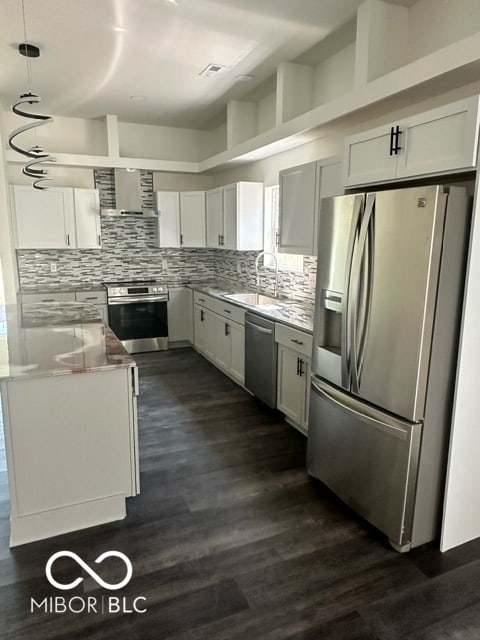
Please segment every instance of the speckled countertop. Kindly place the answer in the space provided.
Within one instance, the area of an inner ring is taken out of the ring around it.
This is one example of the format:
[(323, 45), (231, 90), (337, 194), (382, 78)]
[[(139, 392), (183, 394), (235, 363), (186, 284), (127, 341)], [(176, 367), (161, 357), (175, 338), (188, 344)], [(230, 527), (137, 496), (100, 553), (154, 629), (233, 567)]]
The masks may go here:
[(71, 283), (65, 284), (57, 283), (27, 286), (22, 286), (18, 294), (29, 294), (60, 293), (67, 293), (79, 291), (80, 292), (99, 290), (105, 291), (105, 288), (101, 282), (81, 282), (77, 283)]
[(68, 303), (43, 303), (0, 306), (0, 317), (5, 317), (5, 330), (0, 333), (0, 379), (11, 379), (82, 373), (107, 369), (133, 367), (136, 363), (109, 328), (104, 325), (94, 307), (88, 304), (70, 302)]
[(307, 302), (303, 303), (286, 298), (278, 298), (278, 306), (256, 306), (231, 300), (223, 296), (236, 293), (248, 293), (244, 288), (240, 288), (229, 282), (213, 281), (207, 282), (193, 282), (186, 285), (194, 290), (199, 291), (212, 296), (227, 300), (229, 303), (237, 305), (270, 319), (307, 332), (313, 333), (314, 305)]

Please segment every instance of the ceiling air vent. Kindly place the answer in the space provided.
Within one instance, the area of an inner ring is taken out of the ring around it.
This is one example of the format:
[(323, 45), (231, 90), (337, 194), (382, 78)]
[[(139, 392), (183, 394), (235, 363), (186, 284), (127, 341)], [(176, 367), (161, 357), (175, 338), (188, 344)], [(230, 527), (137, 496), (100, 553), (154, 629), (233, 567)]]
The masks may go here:
[(209, 77), (215, 75), (221, 71), (225, 68), (225, 65), (210, 63), (198, 74), (202, 76)]

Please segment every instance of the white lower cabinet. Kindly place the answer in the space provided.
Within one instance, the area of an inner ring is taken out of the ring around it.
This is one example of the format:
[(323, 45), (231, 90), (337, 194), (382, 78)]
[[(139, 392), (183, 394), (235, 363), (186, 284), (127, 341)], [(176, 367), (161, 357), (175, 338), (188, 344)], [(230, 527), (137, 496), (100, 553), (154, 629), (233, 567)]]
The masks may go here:
[(169, 343), (178, 343), (187, 341), (193, 343), (193, 294), (192, 290), (186, 287), (173, 287), (169, 289), (169, 298), (167, 306), (168, 318)]
[(302, 354), (280, 345), (278, 351), (278, 376), (277, 399), (277, 408), (281, 411), (305, 432), (308, 430), (308, 411), (310, 366), (311, 360)]
[(230, 373), (233, 378), (242, 385), (244, 384), (245, 337), (245, 329), (243, 324), (232, 322), (231, 325), (231, 352)]
[(287, 419), (304, 433), (308, 432), (308, 413), (310, 386), (312, 335), (276, 322), (275, 329), (275, 339), (278, 344), (277, 399), (277, 408), (284, 413)]
[(196, 349), (237, 382), (243, 385), (244, 381), (244, 310), (216, 298), (195, 292), (194, 297), (194, 345)]
[(216, 330), (215, 315), (211, 310), (196, 304), (194, 308), (194, 346), (204, 355), (210, 359), (213, 359), (215, 344), (215, 332)]

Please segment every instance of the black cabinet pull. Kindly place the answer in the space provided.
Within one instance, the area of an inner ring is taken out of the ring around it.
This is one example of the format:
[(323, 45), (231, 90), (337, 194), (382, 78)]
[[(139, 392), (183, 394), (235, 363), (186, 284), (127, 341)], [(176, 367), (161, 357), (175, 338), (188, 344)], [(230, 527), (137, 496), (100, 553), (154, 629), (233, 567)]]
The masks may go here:
[(297, 357), (297, 368), (296, 373), (297, 377), (299, 375), (300, 367), (300, 359), (301, 358)]
[(299, 359), (299, 376), (302, 377), (304, 373), (303, 366), (304, 362), (303, 359)]
[(392, 125), (390, 133), (390, 145), (389, 154), (390, 156), (394, 155), (395, 151), (395, 129)]
[(395, 128), (395, 141), (394, 154), (397, 155), (398, 153), (402, 148), (399, 144), (399, 138), (402, 133), (398, 124)]
[(200, 310), (200, 319), (202, 323), (204, 320), (204, 311), (202, 310)]
[(180, 234), (180, 245), (184, 244), (183, 243), (183, 236), (184, 235)]
[(228, 323), (225, 323), (225, 336), (228, 336), (230, 333), (230, 328)]

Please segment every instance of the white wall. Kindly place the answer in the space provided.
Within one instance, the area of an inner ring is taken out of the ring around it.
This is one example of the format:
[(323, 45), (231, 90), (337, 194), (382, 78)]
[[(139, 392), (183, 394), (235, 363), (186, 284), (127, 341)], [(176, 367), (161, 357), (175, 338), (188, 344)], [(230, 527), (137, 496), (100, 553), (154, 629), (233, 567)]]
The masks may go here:
[[(60, 186), (86, 188), (94, 188), (94, 181), (93, 170), (88, 168), (65, 167), (52, 164), (47, 167), (50, 173), (51, 183), (45, 183), (46, 185), (51, 184), (51, 186)], [(32, 184), (32, 179), (21, 174), (22, 164), (9, 164), (7, 168), (7, 176), (9, 184)]]
[(288, 151), (283, 152), (259, 161), (239, 166), (217, 173), (213, 177), (215, 186), (220, 186), (240, 180), (249, 181), (263, 181), (266, 187), (278, 184), (278, 174), (280, 170), (340, 153), (343, 142), (343, 137), (337, 135), (319, 139)]
[(271, 93), (258, 101), (257, 106), (257, 134), (267, 131), (275, 126), (276, 93)]
[[(62, 153), (71, 153), (91, 155), (106, 155), (107, 149), (106, 127), (104, 118), (92, 119), (70, 118), (54, 116), (53, 121), (21, 134), (15, 140), (17, 146), (28, 148), (36, 144), (41, 145), (49, 154)], [(2, 129), (5, 142), (11, 131), (32, 121), (17, 115), (8, 109), (3, 109), (1, 113)], [(41, 104), (24, 107), (26, 111), (44, 114)]]
[(199, 130), (119, 122), (118, 127), (119, 131), (120, 155), (124, 157), (139, 158), (147, 158), (167, 160), (183, 160), (196, 161), (202, 158), (203, 131)]
[(354, 79), (355, 51), (355, 42), (337, 52), (333, 55), (315, 66), (313, 78), (314, 87), (313, 94), (313, 105), (318, 106), (343, 95), (352, 90)]
[(479, 31), (480, 19), (480, 0), (418, 0), (409, 10), (409, 40), (405, 48), (409, 60), (413, 60), (432, 52)]
[(480, 511), (478, 507), (480, 482), (480, 466), (479, 462), (480, 440), (480, 432), (478, 420), (478, 371), (480, 352), (480, 290), (479, 286), (480, 268), (480, 181), (477, 176), (473, 226), (471, 236), (469, 263), (467, 268), (466, 293), (464, 304), (461, 338), (449, 454), (447, 481), (441, 542), (441, 550), (445, 551), (480, 535)]
[(207, 175), (185, 174), (180, 174), (161, 172), (154, 172), (153, 177), (153, 181), (154, 191), (185, 191), (208, 190), (214, 186), (214, 180), (213, 176)]
[(15, 254), (12, 241), (12, 234), (10, 228), (10, 215), (6, 167), (4, 160), (4, 147), (1, 130), (0, 133), (0, 258), (3, 280), (5, 299), (6, 304), (11, 304), (16, 303), (17, 278)]

